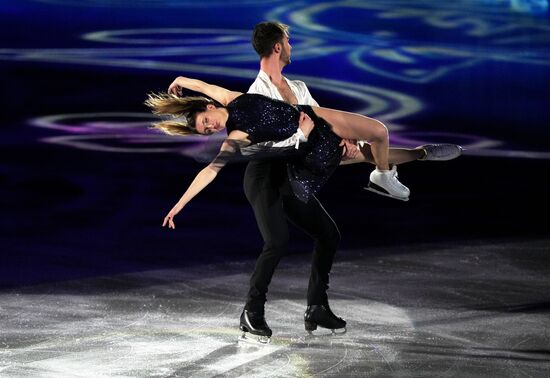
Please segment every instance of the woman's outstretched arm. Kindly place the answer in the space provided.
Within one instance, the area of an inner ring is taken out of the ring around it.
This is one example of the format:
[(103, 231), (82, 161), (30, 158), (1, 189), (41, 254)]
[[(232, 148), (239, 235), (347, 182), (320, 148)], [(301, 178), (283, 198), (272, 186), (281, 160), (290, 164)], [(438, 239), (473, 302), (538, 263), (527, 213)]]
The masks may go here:
[(168, 93), (175, 95), (181, 95), (183, 88), (202, 93), (206, 95), (225, 106), (238, 96), (242, 95), (243, 93), (231, 91), (219, 86), (209, 84), (199, 80), (178, 76), (171, 84), (168, 89)]
[[(163, 223), (163, 227), (167, 225), (170, 228), (175, 229), (175, 224), (173, 219), (183, 208), (189, 202), (215, 179), (219, 171), (223, 168), (227, 161), (226, 159), (221, 159), (217, 158), (200, 171), (179, 200), (165, 217)], [(236, 130), (227, 135), (229, 140), (240, 140), (246, 143), (248, 135), (242, 131)], [(220, 155), (226, 154), (234, 152), (234, 148), (229, 142), (224, 142), (220, 149)]]
[(169, 228), (175, 229), (175, 225), (173, 218), (182, 210), (184, 206), (207, 186), (213, 181), (222, 167), (215, 164), (210, 164), (200, 171), (179, 200), (165, 217), (162, 226), (168, 225)]

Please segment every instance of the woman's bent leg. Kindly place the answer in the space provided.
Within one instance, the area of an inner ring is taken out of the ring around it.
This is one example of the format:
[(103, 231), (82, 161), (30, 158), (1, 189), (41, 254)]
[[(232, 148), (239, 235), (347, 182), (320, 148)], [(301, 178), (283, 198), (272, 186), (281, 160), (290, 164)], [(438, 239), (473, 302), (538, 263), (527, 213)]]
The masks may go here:
[(389, 170), (388, 157), (389, 144), (388, 139), (388, 132), (386, 126), (379, 121), (359, 114), (319, 107), (312, 107), (315, 113), (320, 117), (324, 119), (332, 126), (332, 130), (335, 134), (344, 139), (360, 140), (364, 140), (369, 142), (375, 165), (382, 170)]
[(377, 169), (370, 174), (370, 181), (367, 189), (386, 196), (406, 201), (410, 193), (409, 189), (399, 182), (395, 165), (390, 171), (388, 160), (389, 151), (388, 132), (386, 126), (379, 121), (359, 114), (318, 107), (312, 107), (315, 113), (330, 124), (334, 133), (343, 139), (362, 140), (369, 142), (371, 152)]

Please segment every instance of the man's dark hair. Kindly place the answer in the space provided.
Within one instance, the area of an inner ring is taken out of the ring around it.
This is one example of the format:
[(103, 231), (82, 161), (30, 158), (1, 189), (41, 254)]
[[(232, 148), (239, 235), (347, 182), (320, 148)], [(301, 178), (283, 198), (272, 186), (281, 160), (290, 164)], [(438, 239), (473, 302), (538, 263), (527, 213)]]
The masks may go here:
[(261, 58), (270, 56), (272, 52), (272, 49), (276, 43), (281, 43), (284, 37), (288, 35), (288, 31), (289, 27), (287, 25), (273, 21), (266, 21), (260, 23), (255, 26), (252, 37), (252, 43), (255, 50)]

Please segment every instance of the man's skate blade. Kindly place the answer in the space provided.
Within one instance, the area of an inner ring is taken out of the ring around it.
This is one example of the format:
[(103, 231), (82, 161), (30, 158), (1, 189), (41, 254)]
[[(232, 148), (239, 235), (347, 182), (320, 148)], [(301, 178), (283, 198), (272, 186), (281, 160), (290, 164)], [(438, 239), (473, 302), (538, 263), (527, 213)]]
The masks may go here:
[(347, 333), (347, 328), (333, 329), (328, 329), (320, 327), (317, 330), (313, 331), (307, 331), (309, 337), (324, 337), (339, 336), (343, 335)]
[(368, 183), (370, 184), (366, 187), (364, 187), (364, 189), (375, 193), (380, 195), (403, 201), (408, 201), (410, 197), (406, 197), (406, 198), (394, 196), (384, 191), (378, 189), (374, 186), (375, 184)]
[(244, 334), (242, 334), (238, 339), (237, 341), (239, 345), (253, 345), (260, 346), (269, 345), (271, 342), (271, 338), (266, 336), (262, 336), (252, 335), (248, 333)]

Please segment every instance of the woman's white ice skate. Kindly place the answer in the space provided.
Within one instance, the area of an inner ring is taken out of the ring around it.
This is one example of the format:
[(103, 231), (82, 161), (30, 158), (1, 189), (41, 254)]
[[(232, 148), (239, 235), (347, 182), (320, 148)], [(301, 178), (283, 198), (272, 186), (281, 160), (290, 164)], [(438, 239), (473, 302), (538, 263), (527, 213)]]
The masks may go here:
[(404, 201), (408, 201), (410, 193), (410, 190), (405, 186), (399, 182), (395, 164), (391, 170), (379, 170), (378, 168), (371, 172), (369, 185), (363, 189), (365, 189), (381, 195)]

